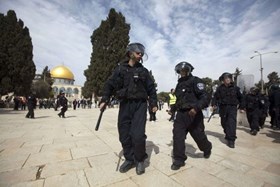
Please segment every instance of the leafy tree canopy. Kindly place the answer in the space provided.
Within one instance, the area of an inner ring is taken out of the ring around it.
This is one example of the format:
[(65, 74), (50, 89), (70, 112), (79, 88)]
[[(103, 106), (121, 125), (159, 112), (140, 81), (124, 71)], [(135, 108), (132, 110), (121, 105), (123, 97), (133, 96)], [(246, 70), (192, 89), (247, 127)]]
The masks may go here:
[(28, 28), (24, 27), (24, 23), (20, 18), (18, 21), (16, 14), (13, 10), (8, 10), (6, 17), (4, 14), (0, 14), (0, 67), (1, 65), (0, 74), (0, 94), (6, 94), (13, 91), (17, 95), (25, 95), (30, 92), (31, 85), (35, 75), (36, 69), (33, 60), (33, 48), (31, 39)]
[(111, 9), (108, 16), (106, 20), (101, 22), (100, 26), (93, 33), (91, 37), (92, 49), (90, 64), (86, 70), (83, 72), (86, 77), (86, 81), (82, 90), (82, 94), (86, 97), (92, 97), (92, 94), (99, 96), (102, 94), (101, 91), (103, 87), (105, 82), (108, 78), (112, 72), (113, 68), (124, 58), (126, 47), (129, 42), (129, 35), (130, 25), (126, 23), (125, 18), (121, 13), (116, 13), (115, 9)]
[(35, 81), (32, 86), (32, 90), (36, 92), (36, 97), (41, 98), (48, 98), (53, 97), (54, 94), (52, 92), (52, 87), (51, 87), (53, 83), (53, 79), (51, 78), (50, 69), (49, 71), (48, 66), (46, 66), (40, 75), (40, 79)]

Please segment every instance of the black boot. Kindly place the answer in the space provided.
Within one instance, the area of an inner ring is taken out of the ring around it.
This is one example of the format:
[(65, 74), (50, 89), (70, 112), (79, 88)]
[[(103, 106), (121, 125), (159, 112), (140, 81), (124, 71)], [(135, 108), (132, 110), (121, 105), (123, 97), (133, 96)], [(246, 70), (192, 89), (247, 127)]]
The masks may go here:
[(135, 166), (135, 165), (134, 161), (125, 160), (125, 161), (120, 167), (119, 171), (122, 173), (124, 173), (128, 171)]
[(175, 163), (174, 162), (171, 166), (171, 169), (174, 170), (178, 170), (182, 167), (185, 166), (185, 163), (179, 163), (181, 164)]
[(141, 174), (145, 173), (145, 169), (144, 162), (138, 162), (136, 166), (136, 171), (137, 175), (141, 175)]
[(204, 158), (208, 159), (209, 157), (210, 159), (211, 154), (211, 150), (204, 152)]
[(228, 143), (228, 147), (233, 148), (235, 148), (235, 144), (234, 141), (229, 140)]

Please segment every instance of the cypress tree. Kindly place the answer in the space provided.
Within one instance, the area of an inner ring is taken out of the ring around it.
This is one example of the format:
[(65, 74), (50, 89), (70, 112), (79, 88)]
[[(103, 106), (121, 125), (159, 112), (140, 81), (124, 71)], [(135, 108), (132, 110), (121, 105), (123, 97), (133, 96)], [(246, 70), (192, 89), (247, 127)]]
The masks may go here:
[(103, 87), (105, 82), (112, 72), (112, 71), (119, 61), (120, 62), (124, 57), (126, 48), (129, 42), (129, 35), (130, 25), (126, 23), (125, 18), (121, 13), (116, 13), (115, 9), (111, 9), (107, 18), (105, 21), (103, 20), (100, 25), (93, 33), (91, 37), (92, 49), (90, 64), (86, 70), (83, 72), (86, 77), (86, 81), (82, 90), (82, 94), (86, 97), (91, 97), (93, 92), (97, 96), (101, 95), (101, 91)]
[(6, 17), (4, 14), (0, 14), (0, 64), (1, 68), (0, 73), (0, 94), (6, 94), (13, 91), (17, 95), (24, 95), (30, 92), (31, 85), (34, 78), (36, 69), (33, 60), (33, 48), (31, 38), (29, 34), (29, 29), (26, 27), (24, 27), (24, 23), (20, 18), (18, 21), (16, 14), (13, 10), (8, 10)]

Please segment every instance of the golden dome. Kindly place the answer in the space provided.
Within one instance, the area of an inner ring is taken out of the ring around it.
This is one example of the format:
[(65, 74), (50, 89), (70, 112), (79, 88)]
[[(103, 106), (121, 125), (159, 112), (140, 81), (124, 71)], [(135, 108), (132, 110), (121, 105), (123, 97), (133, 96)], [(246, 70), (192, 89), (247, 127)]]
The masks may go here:
[(58, 78), (67, 79), (74, 80), (74, 76), (72, 72), (65, 66), (61, 65), (62, 66), (58, 66), (54, 68), (50, 71), (52, 79), (53, 78)]

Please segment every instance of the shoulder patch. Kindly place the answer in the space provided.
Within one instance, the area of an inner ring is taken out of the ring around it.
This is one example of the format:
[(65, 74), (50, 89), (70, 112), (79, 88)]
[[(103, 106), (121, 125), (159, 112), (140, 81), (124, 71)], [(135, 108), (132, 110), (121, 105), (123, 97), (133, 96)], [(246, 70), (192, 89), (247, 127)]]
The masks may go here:
[(202, 83), (197, 83), (197, 88), (200, 90), (204, 90), (205, 89), (205, 85)]

